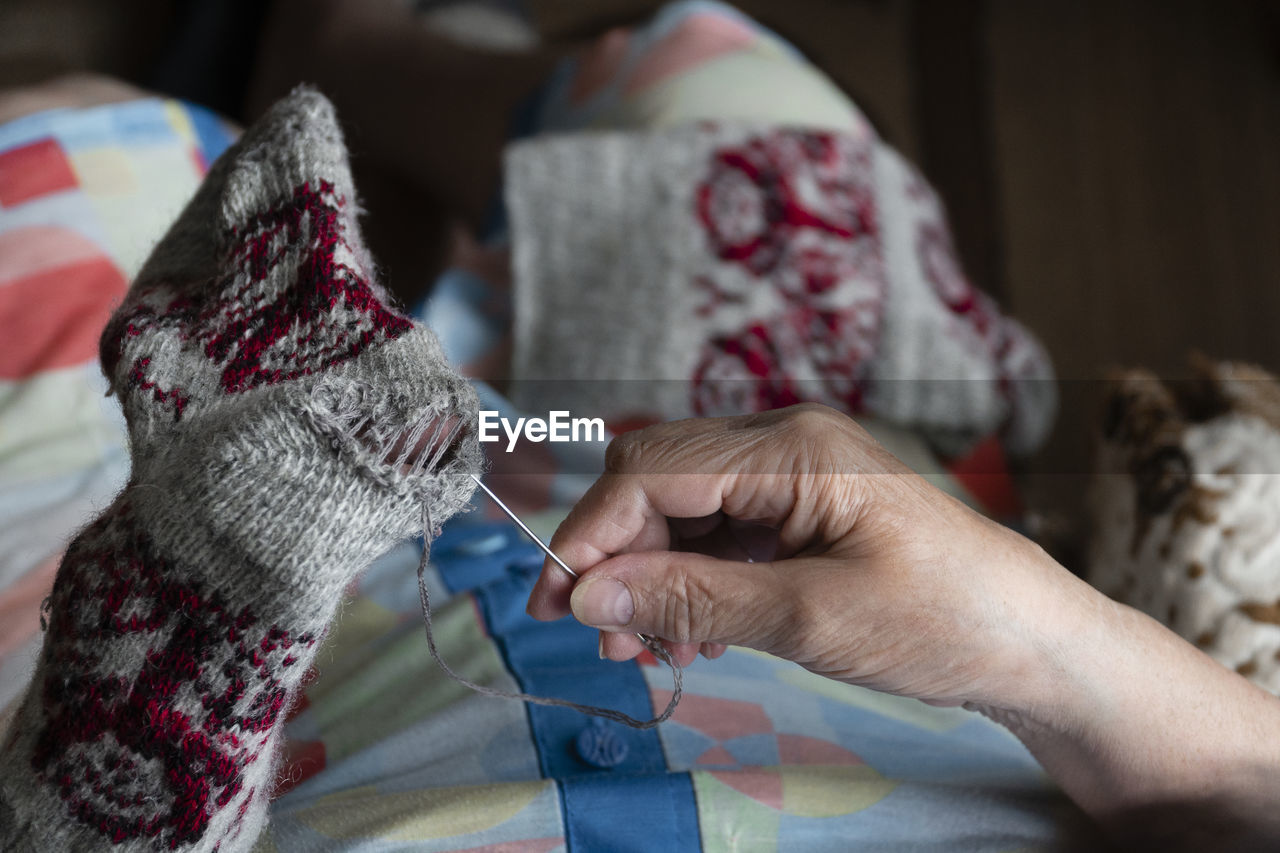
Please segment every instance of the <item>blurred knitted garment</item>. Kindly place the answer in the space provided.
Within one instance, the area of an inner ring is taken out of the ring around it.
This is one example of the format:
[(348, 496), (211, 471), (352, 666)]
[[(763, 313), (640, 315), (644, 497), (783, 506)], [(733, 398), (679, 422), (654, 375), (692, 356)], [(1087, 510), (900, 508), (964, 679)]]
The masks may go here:
[(851, 107), (852, 130), (803, 129), (734, 122), (697, 123), (647, 131), (545, 135), (514, 145), (507, 156), (507, 194), (516, 285), (512, 400), (527, 411), (562, 409), (612, 420), (740, 414), (811, 400), (920, 431), (945, 453), (958, 453), (995, 432), (1012, 453), (1030, 452), (1046, 437), (1057, 407), (1052, 366), (1038, 341), (968, 280), (957, 261), (941, 201), (925, 179)]
[(331, 105), (315, 91), (299, 90), (277, 105), (216, 163), (195, 197), (153, 253), (102, 337), (101, 362), (128, 420), (133, 466), (129, 483), (108, 510), (73, 542), (63, 560), (48, 607), (48, 626), (38, 670), (0, 753), (0, 847), (6, 850), (248, 850), (264, 825), (283, 719), (349, 581), (390, 545), (420, 531), (425, 509), (436, 526), (465, 506), (480, 459), (472, 431), (477, 403), (470, 387), (449, 369), (433, 335), (388, 306), (361, 240), (346, 152)]

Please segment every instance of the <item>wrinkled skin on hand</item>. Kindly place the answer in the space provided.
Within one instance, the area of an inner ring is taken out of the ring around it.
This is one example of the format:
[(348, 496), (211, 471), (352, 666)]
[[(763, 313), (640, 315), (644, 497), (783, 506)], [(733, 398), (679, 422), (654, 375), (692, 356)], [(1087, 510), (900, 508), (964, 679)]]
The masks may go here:
[[(583, 575), (577, 584), (554, 567), (546, 567), (530, 599), (529, 612), (548, 620), (571, 612), (581, 621), (602, 629), (602, 652), (614, 660), (629, 659), (642, 649), (635, 632), (663, 637), (678, 660), (689, 663), (699, 650), (714, 658), (728, 643), (747, 646), (786, 658), (828, 677), (939, 704), (989, 703), (1028, 667), (1023, 621), (1043, 594), (1046, 574), (1068, 595), (1077, 582), (1026, 540), (983, 518), (906, 468), (849, 418), (823, 406), (804, 405), (757, 415), (667, 423), (624, 435), (609, 448), (606, 472), (573, 510), (550, 545)], [(630, 594), (631, 606), (617, 602), (618, 584)]]

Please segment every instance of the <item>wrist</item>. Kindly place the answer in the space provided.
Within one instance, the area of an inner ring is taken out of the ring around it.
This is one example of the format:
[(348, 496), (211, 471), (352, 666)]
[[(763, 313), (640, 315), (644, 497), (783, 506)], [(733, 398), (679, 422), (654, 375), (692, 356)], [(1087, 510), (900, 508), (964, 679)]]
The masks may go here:
[(1029, 749), (1066, 793), (1094, 818), (1113, 824), (1125, 824), (1134, 815), (1179, 810), (1257, 826), (1266, 804), (1280, 797), (1280, 702), (1211, 659), (1144, 614), (1109, 599), (1044, 556), (1039, 605), (1030, 609), (1020, 629), (1027, 637), (1016, 677), (1005, 694), (966, 705), (1010, 729)]
[(1035, 752), (1035, 744), (1062, 738), (1085, 737), (1111, 714), (1116, 702), (1109, 689), (1116, 679), (1115, 668), (1131, 641), (1125, 639), (1122, 608), (1061, 566), (1036, 544), (1017, 536), (1018, 544), (1012, 548), (1004, 578), (1005, 626), (995, 658), (997, 675), (964, 704), (1008, 728)]

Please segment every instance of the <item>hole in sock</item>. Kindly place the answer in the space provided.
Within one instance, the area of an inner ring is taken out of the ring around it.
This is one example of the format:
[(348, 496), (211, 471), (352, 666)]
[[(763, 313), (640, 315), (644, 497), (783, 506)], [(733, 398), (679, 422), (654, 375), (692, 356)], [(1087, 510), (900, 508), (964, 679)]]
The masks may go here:
[(320, 383), (313, 389), (310, 404), (303, 409), (303, 415), (314, 429), (328, 440), (336, 451), (352, 454), (348, 457), (365, 475), (390, 488), (407, 477), (438, 473), (469, 455), (467, 449), (474, 426), (464, 412), (452, 406), (428, 409), (416, 418), (407, 419), (401, 410), (363, 383)]
[(456, 458), (466, 434), (465, 419), (456, 415), (428, 415), (406, 429), (383, 435), (370, 423), (363, 422), (355, 428), (356, 438), (368, 449), (379, 456), (381, 461), (406, 477), (438, 471)]

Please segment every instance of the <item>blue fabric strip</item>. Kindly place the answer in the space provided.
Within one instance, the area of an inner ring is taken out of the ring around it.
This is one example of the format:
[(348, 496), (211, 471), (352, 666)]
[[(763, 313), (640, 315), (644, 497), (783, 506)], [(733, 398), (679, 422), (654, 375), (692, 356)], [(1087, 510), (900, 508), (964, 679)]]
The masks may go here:
[(666, 773), (637, 776), (597, 775), (558, 781), (566, 814), (566, 845), (569, 851), (610, 851), (614, 853), (650, 853), (654, 851), (701, 851), (701, 846), (692, 781), (689, 773)]
[(513, 571), (535, 572), (542, 566), (543, 556), (540, 550), (509, 522), (475, 521), (464, 515), (450, 521), (431, 545), (431, 560), (450, 594), (470, 591), (506, 577)]
[[(567, 708), (526, 705), (543, 777), (556, 779), (560, 785), (569, 850), (701, 850), (693, 785), (688, 773), (669, 773), (657, 730), (639, 731), (615, 723), (599, 721)], [(541, 553), (510, 524), (448, 526), (433, 546), (433, 561), (450, 591), (470, 590), (475, 597), (487, 629), (522, 691), (619, 710), (641, 720), (654, 716), (648, 688), (639, 665), (608, 662), (598, 657), (596, 632), (568, 617), (552, 624), (536, 622), (523, 611), (541, 563)], [(602, 724), (627, 745), (626, 757), (612, 769), (596, 768), (579, 757), (576, 741), (584, 729)]]
[[(653, 715), (646, 681), (636, 664), (621, 665), (598, 658), (596, 632), (567, 617), (555, 623), (539, 623), (523, 612), (534, 575), (519, 570), (474, 591), (484, 618), (510, 669), (525, 692), (619, 710), (641, 720)], [(627, 746), (627, 758), (614, 769), (603, 770), (585, 763), (576, 752), (576, 739), (583, 728), (592, 724), (591, 719), (572, 709), (532, 705), (527, 708), (544, 773), (547, 778), (566, 779), (582, 775), (666, 772), (666, 763), (658, 734), (655, 730), (637, 731), (615, 723), (606, 723)]]

